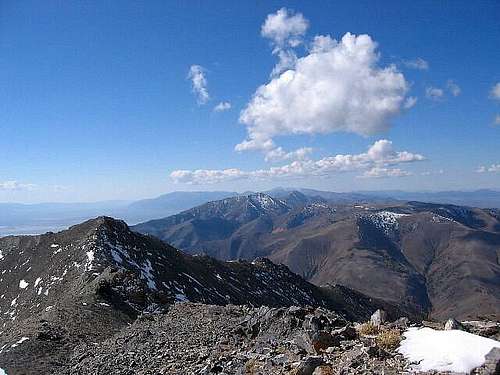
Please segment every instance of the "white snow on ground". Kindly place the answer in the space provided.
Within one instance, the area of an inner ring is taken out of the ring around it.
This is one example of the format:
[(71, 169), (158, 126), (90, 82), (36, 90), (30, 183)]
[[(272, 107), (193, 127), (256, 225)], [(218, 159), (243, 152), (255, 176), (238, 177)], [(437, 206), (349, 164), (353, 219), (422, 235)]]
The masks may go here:
[(39, 276), (35, 281), (34, 285), (35, 289), (41, 281), (42, 280)]
[(51, 244), (50, 247), (52, 248), (56, 248), (60, 246), (57, 244)]
[(7, 372), (1, 368), (0, 369), (0, 375), (7, 375)]
[(30, 284), (28, 283), (23, 279), (21, 279), (19, 283), (19, 288), (23, 289), (28, 288), (26, 287)]
[(484, 364), (485, 360), (485, 356), (493, 347), (500, 347), (500, 342), (462, 331), (458, 330), (441, 331), (425, 327), (423, 328), (410, 328), (403, 334), (405, 338), (398, 349), (409, 361), (418, 363), (412, 368), (417, 371), (428, 371), (433, 370), (442, 371), (463, 372), (468, 373), (473, 369)]
[(91, 250), (86, 252), (87, 257), (87, 261), (85, 265), (85, 270), (87, 271), (92, 270), (92, 263), (94, 259), (94, 251)]
[(14, 344), (11, 345), (11, 347), (16, 347), (20, 344), (21, 344), (25, 341), (29, 340), (29, 338), (27, 337), (22, 337), (21, 339)]

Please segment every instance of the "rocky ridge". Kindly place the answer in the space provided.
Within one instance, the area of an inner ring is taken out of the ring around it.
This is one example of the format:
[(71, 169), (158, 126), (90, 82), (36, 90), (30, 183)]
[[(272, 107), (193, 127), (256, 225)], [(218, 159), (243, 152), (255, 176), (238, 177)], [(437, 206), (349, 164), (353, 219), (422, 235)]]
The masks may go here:
[(201, 303), (205, 305), (231, 305), (264, 306), (280, 308), (296, 306), (336, 310), (341, 319), (365, 319), (375, 308), (387, 308), (392, 316), (400, 316), (405, 312), (381, 301), (374, 300), (341, 286), (331, 285), (319, 288), (307, 282), (284, 266), (275, 264), (266, 259), (223, 262), (204, 256), (187, 255), (153, 237), (132, 232), (124, 222), (105, 217), (101, 217), (72, 227), (65, 231), (37, 236), (0, 237), (0, 285), (3, 293), (0, 297), (0, 366), (10, 373), (49, 373), (66, 366), (65, 358), (73, 354), (76, 347), (92, 347), (141, 322), (148, 316), (158, 317), (168, 313), (170, 306), (181, 302)]

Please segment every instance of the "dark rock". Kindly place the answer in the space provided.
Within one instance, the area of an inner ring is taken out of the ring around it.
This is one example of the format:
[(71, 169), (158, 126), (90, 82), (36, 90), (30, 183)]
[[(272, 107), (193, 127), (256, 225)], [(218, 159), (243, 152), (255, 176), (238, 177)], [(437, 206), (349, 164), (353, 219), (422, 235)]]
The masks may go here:
[(322, 357), (316, 356), (311, 356), (303, 360), (295, 370), (294, 375), (312, 375), (316, 368), (324, 363), (324, 361)]
[(339, 329), (337, 329), (331, 332), (332, 335), (340, 338), (343, 340), (352, 340), (356, 339), (357, 335), (357, 332), (355, 328), (351, 325), (347, 325)]
[(310, 340), (314, 349), (316, 353), (320, 353), (330, 347), (340, 346), (340, 341), (339, 337), (335, 336), (328, 332), (324, 331), (319, 331), (311, 334), (310, 336)]

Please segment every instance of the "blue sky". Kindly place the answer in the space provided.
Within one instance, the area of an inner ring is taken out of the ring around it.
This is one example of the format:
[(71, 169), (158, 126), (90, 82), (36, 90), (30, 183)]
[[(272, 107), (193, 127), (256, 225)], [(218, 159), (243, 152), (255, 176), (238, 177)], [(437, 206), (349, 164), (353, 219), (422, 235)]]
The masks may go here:
[[(0, 3), (0, 201), (22, 202), (133, 199), (152, 196), (175, 190), (257, 190), (280, 186), (300, 186), (337, 191), (386, 189), (431, 190), (500, 188), (500, 103), (500, 69), (500, 4), (496, 1), (391, 2), (353, 1), (278, 2), (274, 1), (220, 1), (216, 2), (154, 1), (5, 1)], [(220, 103), (230, 103), (230, 109), (213, 110)], [(264, 88), (252, 99), (260, 85)]]

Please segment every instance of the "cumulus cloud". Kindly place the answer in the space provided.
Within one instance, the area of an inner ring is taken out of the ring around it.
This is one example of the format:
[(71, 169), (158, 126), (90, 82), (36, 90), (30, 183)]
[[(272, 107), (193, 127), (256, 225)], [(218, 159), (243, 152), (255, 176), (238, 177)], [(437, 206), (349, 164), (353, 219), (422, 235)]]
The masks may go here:
[(245, 179), (303, 178), (312, 176), (321, 177), (328, 177), (339, 173), (356, 171), (363, 172), (363, 177), (399, 177), (411, 174), (395, 167), (401, 164), (411, 163), (424, 160), (422, 155), (404, 151), (395, 151), (391, 141), (383, 139), (372, 144), (365, 153), (357, 154), (340, 154), (316, 160), (304, 159), (291, 162), (282, 166), (250, 171), (243, 171), (239, 169), (207, 170), (181, 170), (173, 171), (170, 176), (174, 182), (192, 184), (210, 184)]
[(422, 70), (427, 70), (429, 69), (429, 65), (427, 61), (419, 57), (418, 58), (411, 60), (407, 60), (403, 61), (404, 65), (409, 68), (413, 69)]
[(427, 98), (434, 101), (438, 101), (444, 98), (444, 90), (439, 88), (433, 87), (432, 86), (426, 88), (426, 93), (425, 91), (426, 98)]
[(388, 130), (391, 125), (391, 119), (399, 113), (407, 103), (413, 106), (414, 100), (407, 101), (406, 95), (409, 86), (402, 73), (397, 70), (395, 66), (379, 67), (378, 62), (377, 44), (367, 35), (354, 35), (347, 32), (339, 42), (329, 36), (316, 36), (307, 55), (296, 60), (293, 69), (289, 69), (258, 88), (251, 100), (240, 114), (240, 122), (247, 127), (248, 138), (235, 147), (236, 151), (257, 150), (269, 152), (277, 147), (273, 140), (276, 136), (298, 134), (326, 134), (336, 132), (348, 132), (364, 135), (372, 135)]
[(455, 97), (456, 97), (461, 94), (461, 88), (452, 80), (448, 80), (446, 86), (449, 92)]
[(210, 98), (207, 87), (207, 81), (205, 75), (205, 70), (202, 66), (198, 65), (192, 65), (189, 70), (188, 79), (191, 80), (192, 90), (196, 97), (198, 105), (206, 104)]
[(493, 99), (499, 100), (500, 102), (500, 82), (497, 82), (492, 88), (490, 92), (490, 97)]
[(36, 186), (35, 184), (31, 184), (21, 183), (17, 181), (13, 180), (8, 180), (10, 181), (0, 182), (0, 191), (13, 191), (28, 190), (32, 190), (37, 187)]
[(231, 103), (226, 101), (227, 102), (221, 102), (216, 105), (213, 110), (216, 112), (221, 112), (226, 111), (230, 109), (231, 109)]
[(484, 173), (488, 172), (493, 173), (499, 173), (500, 171), (500, 164), (492, 164), (489, 166), (481, 166), (475, 171), (479, 173)]

